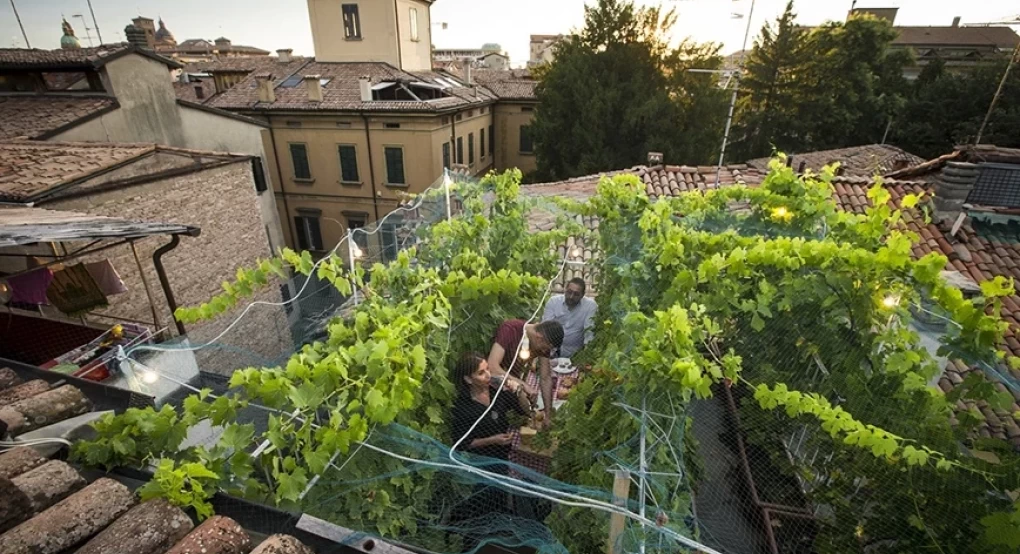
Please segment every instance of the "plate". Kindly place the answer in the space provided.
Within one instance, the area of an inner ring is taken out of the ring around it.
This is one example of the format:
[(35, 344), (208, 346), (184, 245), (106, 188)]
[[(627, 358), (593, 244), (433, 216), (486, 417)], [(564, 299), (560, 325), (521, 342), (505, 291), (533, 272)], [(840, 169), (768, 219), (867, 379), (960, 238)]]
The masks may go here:
[(577, 370), (569, 358), (557, 358), (550, 361), (551, 367), (554, 372), (561, 374), (571, 374)]

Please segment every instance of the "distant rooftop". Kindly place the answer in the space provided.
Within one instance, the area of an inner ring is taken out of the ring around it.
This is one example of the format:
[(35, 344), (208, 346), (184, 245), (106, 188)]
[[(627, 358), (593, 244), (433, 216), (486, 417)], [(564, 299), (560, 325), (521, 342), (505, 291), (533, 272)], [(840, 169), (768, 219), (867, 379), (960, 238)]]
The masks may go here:
[(163, 63), (172, 68), (180, 68), (181, 64), (145, 49), (141, 49), (126, 43), (121, 43), (89, 48), (45, 50), (41, 49), (0, 49), (0, 70), (8, 69), (31, 70), (53, 70), (96, 69), (115, 59), (130, 53), (136, 53)]
[(22, 137), (33, 139), (44, 139), (59, 133), (64, 129), (117, 108), (119, 105), (115, 99), (107, 95), (77, 94), (71, 95), (0, 95), (0, 140)]

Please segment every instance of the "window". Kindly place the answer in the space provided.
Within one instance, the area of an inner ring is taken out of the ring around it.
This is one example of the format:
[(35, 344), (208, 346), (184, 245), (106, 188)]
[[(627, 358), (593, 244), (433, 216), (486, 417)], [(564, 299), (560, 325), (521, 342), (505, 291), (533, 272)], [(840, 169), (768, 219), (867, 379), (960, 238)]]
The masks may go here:
[[(345, 216), (347, 220), (348, 228), (356, 244), (364, 251), (368, 249), (368, 235), (363, 230), (367, 223), (367, 214), (361, 213), (357, 213), (345, 212)], [(359, 229), (363, 231), (355, 231)]]
[(495, 141), (494, 130), (494, 125), (489, 125), (489, 152), (490, 154), (494, 153), (494, 145)]
[(261, 158), (251, 158), (251, 165), (255, 190), (260, 193), (266, 191), (268, 187), (262, 163)]
[(289, 145), (294, 175), (295, 180), (311, 180), (310, 168), (307, 155), (307, 148), (305, 144), (299, 143)]
[(337, 122), (336, 125), (339, 128), (352, 128), (352, 122), (342, 121), (341, 122)]
[(410, 36), (411, 40), (416, 42), (419, 41), (418, 24), (418, 16), (417, 9), (412, 7), (409, 12), (410, 20)]
[(519, 151), (522, 153), (533, 153), (533, 139), (530, 125), (520, 125), (520, 136)]
[(441, 119), (441, 124), (444, 126), (449, 124), (450, 122), (450, 120), (449, 116), (443, 116)]
[(456, 121), (461, 121), (463, 117), (463, 115), (461, 114), (457, 114), (455, 118)]
[(339, 145), (338, 150), (341, 173), (341, 181), (347, 183), (360, 182), (357, 161), (356, 147), (353, 145)]
[(384, 126), (389, 129), (398, 129), (402, 126), (401, 125), (400, 123), (385, 123)]
[(400, 147), (385, 147), (384, 151), (387, 171), (387, 184), (406, 184), (404, 170), (403, 149)]
[(522, 113), (533, 112), (535, 108), (531, 107), (521, 107), (521, 111)]
[(475, 161), (474, 140), (474, 133), (469, 133), (468, 138), (468, 152), (469, 164), (473, 165)]
[(342, 10), (344, 29), (344, 33), (345, 39), (361, 39), (360, 17), (357, 4), (342, 4)]
[(197, 99), (201, 99), (205, 98), (205, 94), (202, 85), (196, 85), (194, 88), (195, 94)]
[(295, 128), (299, 128), (302, 127), (302, 122), (300, 121), (293, 120), (289, 120), (285, 122), (285, 123), (287, 127)]
[(303, 213), (299, 209), (299, 215), (294, 217), (297, 234), (298, 247), (302, 250), (306, 250), (319, 251), (323, 250), (318, 211)]
[(451, 166), (451, 143), (444, 142), (442, 146), (443, 166), (444, 168), (449, 169)]
[[(303, 76), (297, 75), (289, 77), (282, 82), (280, 86), (284, 88), (295, 88), (302, 84), (304, 80)], [(320, 78), (319, 80), (321, 87), (326, 85), (333, 79), (329, 78)]]
[(479, 150), (480, 154), (480, 158), (484, 159), (486, 155), (486, 135), (485, 130), (483, 127), (480, 132), (480, 146)]
[(463, 137), (457, 137), (457, 159), (456, 163), (461, 164), (465, 161), (464, 160)]

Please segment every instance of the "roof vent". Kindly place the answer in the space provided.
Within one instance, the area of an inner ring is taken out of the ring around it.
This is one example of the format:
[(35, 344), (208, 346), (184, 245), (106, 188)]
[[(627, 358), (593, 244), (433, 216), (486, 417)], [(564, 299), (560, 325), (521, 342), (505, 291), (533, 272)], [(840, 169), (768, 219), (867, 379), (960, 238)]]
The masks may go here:
[(647, 157), (647, 164), (650, 166), (661, 165), (663, 162), (663, 153), (659, 152), (648, 152)]
[(281, 63), (287, 63), (292, 61), (292, 55), (293, 49), (279, 49), (276, 50), (278, 57), (278, 61)]

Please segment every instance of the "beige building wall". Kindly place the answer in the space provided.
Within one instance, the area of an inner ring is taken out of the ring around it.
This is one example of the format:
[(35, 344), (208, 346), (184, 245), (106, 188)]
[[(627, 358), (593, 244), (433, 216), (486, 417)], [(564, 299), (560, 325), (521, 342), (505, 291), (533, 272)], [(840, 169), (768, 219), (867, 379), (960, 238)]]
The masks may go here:
[(496, 140), (496, 168), (501, 171), (512, 168), (518, 168), (525, 174), (531, 173), (537, 169), (537, 162), (534, 153), (520, 152), (520, 145), (521, 127), (532, 123), (536, 106), (534, 102), (521, 102), (517, 103), (501, 102), (495, 106), (494, 117)]
[[(494, 156), (488, 153), (489, 128), (493, 123), (492, 106), (460, 111), (460, 122), (455, 115), (391, 115), (369, 117), (367, 134), (364, 120), (358, 115), (271, 116), (272, 139), (267, 142), (267, 157), (287, 244), (296, 249), (294, 216), (319, 211), (322, 245), (327, 251), (343, 237), (352, 218), (369, 224), (384, 216), (409, 195), (423, 192), (443, 175), (443, 143), (451, 144), (451, 164), (455, 163), (456, 141), (453, 134), (463, 139), (465, 163), (472, 174), (482, 175), (494, 167)], [(387, 147), (402, 149), (406, 185), (388, 183), (385, 151)], [(359, 179), (355, 182), (342, 182), (339, 152), (340, 145), (355, 146)], [(306, 148), (311, 180), (296, 179), (290, 149), (290, 144), (303, 144)], [(475, 152), (474, 163), (469, 165), (468, 146), (469, 136), (473, 136)], [(482, 156), (481, 133), (484, 128), (486, 136), (486, 152)]]
[[(162, 257), (176, 301), (181, 306), (198, 304), (221, 292), (221, 282), (233, 279), (238, 268), (254, 266), (259, 258), (268, 258), (270, 253), (261, 222), (260, 207), (252, 190), (251, 164), (242, 161), (181, 176), (81, 197), (55, 201), (41, 206), (50, 209), (63, 209), (136, 220), (169, 222), (201, 227), (200, 237), (182, 237), (178, 247)], [(281, 306), (258, 306), (219, 342), (262, 359), (275, 359), (293, 349), (286, 312)], [(123, 247), (96, 254), (82, 261), (109, 259), (127, 285), (130, 292), (109, 297), (110, 306), (100, 312), (151, 322), (153, 317), (142, 276), (130, 247)], [(152, 252), (169, 241), (169, 237), (159, 236), (136, 240), (135, 247), (156, 305), (160, 325), (175, 333), (172, 316), (152, 263)], [(227, 374), (238, 367), (257, 364), (256, 358), (221, 349), (209, 349), (198, 354), (202, 369)], [(240, 306), (211, 321), (187, 326), (188, 336), (194, 345), (210, 341), (233, 321), (244, 307)], [(281, 299), (279, 287), (271, 286), (254, 298), (279, 303)], [(148, 163), (173, 163), (168, 159), (155, 159)]]
[[(363, 62), (370, 61), (385, 62), (400, 67), (400, 58), (397, 47), (398, 39), (394, 26), (395, 6), (391, 0), (308, 0), (308, 12), (312, 33), (316, 60), (320, 62)], [(357, 4), (360, 18), (361, 39), (347, 39), (344, 32), (342, 4)]]
[[(431, 48), (431, 23), (429, 3), (422, 0), (395, 0), (397, 12), (396, 17), (399, 29), (401, 68), (408, 71), (432, 71)], [(416, 35), (412, 29), (412, 21), (411, 12), (412, 8), (416, 14)]]

